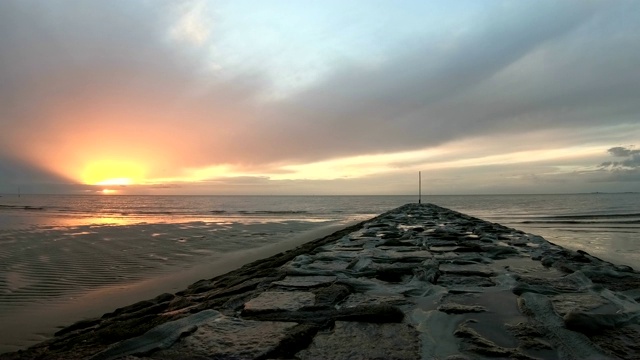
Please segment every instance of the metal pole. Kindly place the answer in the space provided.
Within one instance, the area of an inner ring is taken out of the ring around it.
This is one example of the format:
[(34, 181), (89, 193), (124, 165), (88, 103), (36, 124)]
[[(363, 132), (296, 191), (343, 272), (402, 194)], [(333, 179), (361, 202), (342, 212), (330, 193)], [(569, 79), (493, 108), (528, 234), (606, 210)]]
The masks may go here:
[(421, 171), (419, 171), (419, 200), (418, 202), (420, 205), (421, 201)]

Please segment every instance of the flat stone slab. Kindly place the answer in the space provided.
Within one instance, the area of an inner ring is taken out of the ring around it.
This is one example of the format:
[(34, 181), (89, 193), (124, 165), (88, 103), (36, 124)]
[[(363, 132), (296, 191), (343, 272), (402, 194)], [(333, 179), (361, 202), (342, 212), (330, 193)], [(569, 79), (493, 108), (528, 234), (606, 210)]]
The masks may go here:
[(295, 292), (273, 291), (268, 291), (262, 293), (257, 297), (244, 304), (244, 312), (252, 312), (275, 311), (281, 310), (286, 311), (295, 311), (307, 306), (313, 305), (315, 301), (315, 294), (308, 292)]
[(220, 316), (207, 322), (200, 324), (195, 332), (177, 342), (169, 349), (155, 352), (150, 357), (154, 359), (180, 359), (184, 358), (201, 359), (252, 359), (266, 356), (269, 352), (274, 350), (286, 336), (286, 331), (297, 325), (297, 323), (289, 322), (254, 321), (225, 316)]
[(286, 287), (301, 288), (309, 288), (316, 287), (321, 285), (333, 283), (338, 278), (335, 276), (287, 276), (286, 278), (280, 281), (273, 282), (274, 285)]
[(550, 297), (554, 310), (561, 316), (562, 316), (573, 311), (589, 311), (609, 303), (601, 297), (594, 294), (561, 294)]
[(342, 308), (346, 308), (359, 306), (364, 305), (386, 304), (393, 305), (399, 305), (407, 303), (408, 299), (404, 296), (399, 294), (390, 294), (386, 295), (370, 294), (355, 293), (348, 296), (340, 306)]
[(312, 343), (308, 348), (295, 355), (302, 360), (310, 359), (420, 359), (420, 343), (418, 330), (407, 324), (374, 324), (368, 323), (336, 321), (335, 326), (332, 331), (317, 334)]
[(170, 347), (181, 337), (194, 331), (200, 324), (219, 319), (222, 315), (217, 311), (209, 309), (174, 321), (167, 322), (154, 328), (142, 335), (122, 341), (91, 357), (91, 360), (109, 360), (131, 355), (136, 355), (143, 354)]
[(491, 270), (488, 266), (476, 265), (462, 265), (446, 264), (442, 264), (438, 267), (443, 273), (448, 274), (467, 276), (471, 276), (490, 277), (495, 275), (495, 272)]

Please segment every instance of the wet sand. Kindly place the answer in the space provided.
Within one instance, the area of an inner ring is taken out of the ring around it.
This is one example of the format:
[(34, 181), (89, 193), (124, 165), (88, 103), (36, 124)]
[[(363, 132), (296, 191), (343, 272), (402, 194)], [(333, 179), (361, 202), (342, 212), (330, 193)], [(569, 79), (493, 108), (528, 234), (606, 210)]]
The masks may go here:
[(167, 293), (70, 326), (58, 332), (56, 337), (22, 352), (2, 355), (1, 359), (68, 358), (114, 359), (243, 358), (361, 358), (432, 359), (516, 358), (574, 359), (639, 358), (640, 331), (640, 274), (629, 267), (605, 262), (582, 251), (570, 251), (537, 236), (428, 204), (409, 204), (367, 221), (216, 277), (199, 281), (174, 294)]
[[(173, 293), (198, 280), (226, 273), (250, 262), (273, 255), (334, 232), (345, 226), (331, 223), (316, 225), (310, 229), (309, 223), (293, 222), (253, 224), (189, 222), (173, 224), (134, 224), (114, 226), (83, 225), (77, 226), (33, 227), (3, 231), (0, 252), (3, 267), (0, 273), (0, 353), (17, 350), (51, 338), (56, 331), (75, 322), (100, 315), (111, 310), (167, 292)], [(272, 243), (274, 233), (280, 234), (277, 243)]]

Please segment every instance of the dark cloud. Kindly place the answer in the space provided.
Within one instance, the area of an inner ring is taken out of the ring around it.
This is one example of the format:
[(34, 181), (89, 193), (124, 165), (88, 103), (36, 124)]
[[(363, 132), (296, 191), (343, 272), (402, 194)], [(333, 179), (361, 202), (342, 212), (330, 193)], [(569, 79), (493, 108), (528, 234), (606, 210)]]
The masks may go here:
[[(193, 167), (225, 163), (264, 168), (271, 164), (314, 161), (337, 157), (425, 148), (459, 139), (498, 133), (502, 136), (544, 128), (562, 130), (636, 123), (640, 107), (640, 46), (640, 2), (545, 1), (492, 3), (484, 16), (469, 24), (465, 31), (452, 31), (449, 38), (412, 38), (390, 50), (384, 62), (375, 67), (362, 67), (357, 61), (336, 63), (332, 72), (316, 85), (278, 101), (257, 101), (258, 96), (268, 91), (269, 85), (261, 69), (235, 77), (212, 76), (206, 70), (212, 55), (208, 49), (174, 42), (167, 33), (175, 22), (175, 8), (169, 2), (50, 0), (0, 1), (0, 153), (14, 163), (32, 161), (35, 153), (52, 153), (71, 146), (69, 133), (93, 135), (103, 131), (105, 136), (91, 145), (108, 147), (125, 155), (167, 149), (161, 156), (170, 166)], [(635, 153), (618, 163), (637, 164)], [(133, 132), (137, 140), (122, 137)], [(162, 174), (170, 177), (171, 167)]]
[(30, 165), (28, 162), (24, 162), (13, 159), (0, 156), (0, 194), (35, 193), (80, 193), (90, 189), (86, 186), (76, 184), (73, 180), (47, 171), (39, 167)]
[(640, 154), (640, 150), (638, 149), (629, 148), (621, 147), (613, 147), (607, 150), (612, 156), (619, 157), (627, 157), (635, 155)]
[(613, 147), (607, 150), (612, 156), (617, 157), (623, 157), (627, 159), (619, 161), (607, 161), (600, 164), (600, 168), (606, 169), (610, 171), (616, 171), (621, 172), (635, 170), (640, 170), (640, 150), (634, 149), (631, 147)]
[[(267, 117), (260, 131), (249, 135), (256, 147), (253, 151), (257, 160), (286, 158), (303, 161), (357, 154), (407, 150), (438, 145), (452, 140), (482, 135), (518, 133), (544, 128), (571, 129), (636, 122), (636, 115), (640, 109), (640, 76), (635, 69), (640, 63), (640, 50), (635, 45), (640, 29), (634, 19), (640, 5), (627, 2), (599, 7), (591, 2), (517, 2), (497, 8), (465, 35), (440, 40), (448, 45), (417, 41), (408, 49), (398, 50), (388, 62), (375, 69), (364, 69), (355, 65), (342, 67), (321, 84), (282, 102)], [(259, 151), (264, 144), (259, 138), (265, 137), (273, 143)], [(532, 66), (524, 59), (534, 57)], [(521, 61), (523, 69), (516, 69)]]
[(626, 158), (619, 161), (608, 161), (601, 163), (598, 167), (597, 175), (592, 180), (596, 182), (617, 182), (621, 183), (640, 182), (640, 151), (631, 146), (627, 147), (613, 147), (608, 149), (608, 153), (613, 156), (619, 158)]
[(30, 166), (29, 164), (6, 158), (0, 157), (0, 174), (3, 174), (0, 178), (0, 186), (16, 186), (21, 184), (34, 183), (69, 183), (70, 180), (45, 171), (37, 167)]

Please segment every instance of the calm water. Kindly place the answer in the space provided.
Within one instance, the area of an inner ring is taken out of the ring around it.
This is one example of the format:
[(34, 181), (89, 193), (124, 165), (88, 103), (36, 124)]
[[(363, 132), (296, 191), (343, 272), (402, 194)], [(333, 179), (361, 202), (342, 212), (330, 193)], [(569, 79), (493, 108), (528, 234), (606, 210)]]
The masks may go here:
[[(0, 230), (21, 228), (30, 229), (58, 226), (151, 224), (156, 223), (185, 223), (190, 222), (246, 224), (277, 224), (286, 221), (296, 221), (304, 230), (330, 223), (344, 223), (363, 220), (409, 202), (416, 202), (416, 196), (93, 196), (25, 195), (21, 197), (6, 195), (0, 198)], [(484, 219), (544, 236), (549, 241), (574, 249), (582, 249), (606, 259), (640, 268), (640, 193), (619, 194), (518, 195), (434, 196), (423, 196), (422, 202), (429, 202)]]
[(636, 269), (640, 269), (640, 193), (625, 193), (623, 194), (579, 194), (557, 195), (512, 195), (490, 196), (449, 196), (435, 197), (428, 199), (433, 203), (481, 218), (545, 237), (549, 241), (574, 250), (580, 249), (608, 261), (631, 266)]
[[(201, 278), (209, 278), (259, 258), (271, 255), (324, 235), (350, 223), (367, 219), (417, 199), (413, 196), (116, 196), (4, 195), (0, 200), (0, 325), (0, 352), (14, 350), (48, 338), (58, 326), (67, 325), (83, 318), (97, 316), (116, 307), (154, 296), (162, 292), (174, 292)], [(581, 249), (608, 261), (640, 268), (640, 194), (626, 194), (455, 196), (423, 196), (422, 200), (484, 219), (545, 237), (549, 241), (571, 249)]]

